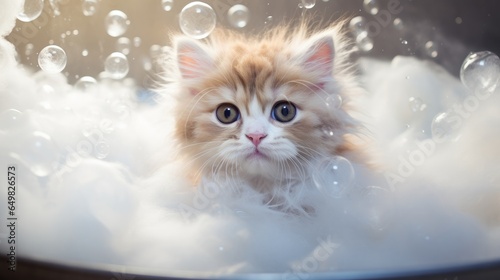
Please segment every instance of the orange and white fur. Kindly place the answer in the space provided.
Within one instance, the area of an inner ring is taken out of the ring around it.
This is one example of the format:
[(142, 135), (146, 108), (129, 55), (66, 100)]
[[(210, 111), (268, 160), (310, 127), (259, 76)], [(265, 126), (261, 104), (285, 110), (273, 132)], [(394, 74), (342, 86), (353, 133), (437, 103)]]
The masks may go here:
[[(312, 32), (305, 23), (293, 28), (282, 26), (269, 31), (261, 36), (247, 37), (231, 31), (216, 29), (205, 42), (182, 36), (173, 36), (175, 72), (169, 88), (176, 95), (175, 116), (175, 137), (179, 145), (179, 153), (189, 165), (188, 171), (195, 183), (207, 178), (220, 182), (248, 185), (260, 193), (274, 192), (278, 189), (309, 181), (316, 162), (323, 157), (338, 155), (350, 158), (357, 153), (354, 143), (350, 139), (360, 131), (360, 125), (351, 115), (351, 97), (359, 93), (348, 59), (349, 47), (339, 25)], [(333, 108), (326, 104), (327, 97), (337, 93), (343, 100), (342, 108)], [(330, 129), (333, 133), (323, 133)]]

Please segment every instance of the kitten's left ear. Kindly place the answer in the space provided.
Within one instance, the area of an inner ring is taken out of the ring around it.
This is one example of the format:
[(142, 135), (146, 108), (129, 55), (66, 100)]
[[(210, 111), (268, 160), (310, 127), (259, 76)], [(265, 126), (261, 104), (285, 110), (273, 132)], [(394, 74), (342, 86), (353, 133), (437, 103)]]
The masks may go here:
[(197, 79), (202, 77), (206, 74), (213, 69), (213, 62), (210, 53), (208, 49), (205, 45), (191, 39), (185, 38), (183, 37), (175, 41), (175, 46), (177, 57), (177, 63), (182, 76), (185, 79)]
[(332, 77), (334, 62), (334, 44), (332, 36), (325, 35), (320, 37), (312, 38), (307, 45), (307, 49), (301, 55), (301, 63), (303, 68), (309, 73), (313, 73), (317, 75), (320, 79), (330, 78)]

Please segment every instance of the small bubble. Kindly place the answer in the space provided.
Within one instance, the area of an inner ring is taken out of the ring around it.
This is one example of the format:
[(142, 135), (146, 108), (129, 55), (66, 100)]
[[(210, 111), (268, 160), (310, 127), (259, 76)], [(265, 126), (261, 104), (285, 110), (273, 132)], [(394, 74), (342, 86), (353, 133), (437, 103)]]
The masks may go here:
[(128, 19), (127, 15), (123, 12), (119, 10), (111, 10), (106, 17), (105, 22), (106, 30), (109, 36), (116, 37), (120, 36), (126, 32), (130, 24), (130, 22)]
[(74, 86), (78, 89), (82, 91), (85, 91), (90, 88), (96, 85), (97, 83), (97, 82), (93, 77), (87, 76), (83, 76), (76, 82)]
[(151, 58), (155, 58), (159, 56), (161, 53), (161, 46), (156, 44), (155, 44), (151, 46), (149, 52), (151, 53), (149, 54)]
[(53, 169), (54, 169), (52, 163), (56, 161), (58, 156), (58, 151), (51, 138), (48, 134), (39, 131), (35, 131), (24, 139), (23, 148), (22, 150), (15, 154), (30, 170), (34, 174), (40, 177), (44, 177), (52, 173)]
[(376, 0), (364, 0), (363, 3), (363, 4), (365, 11), (373, 15), (375, 15), (379, 12), (379, 8), (378, 1)]
[(82, 50), (82, 56), (86, 57), (86, 55), (87, 57), (89, 53), (87, 49), (83, 49), (85, 50)]
[(461, 17), (456, 17), (455, 20), (456, 25), (457, 24), (461, 24), (463, 21)]
[(34, 45), (31, 43), (27, 43), (25, 47), (25, 56), (28, 56), (32, 54), (34, 49)]
[(27, 120), (22, 112), (19, 111), (15, 109), (8, 109), (0, 114), (0, 131), (9, 131), (21, 128), (26, 124)]
[(239, 4), (232, 6), (228, 11), (228, 19), (231, 25), (236, 28), (242, 28), (246, 26), (248, 22), (249, 18), (249, 11), (247, 7), (243, 5)]
[(82, 4), (82, 10), (84, 15), (86, 16), (90, 16), (94, 15), (97, 10), (97, 6), (98, 6), (97, 0), (84, 0)]
[(183, 8), (179, 16), (179, 21), (180, 27), (183, 33), (195, 39), (201, 39), (206, 37), (212, 32), (215, 27), (216, 23), (216, 15), (211, 6), (205, 3), (196, 1), (188, 4)]
[(217, 249), (219, 249), (219, 251), (223, 251), (224, 249), (225, 248), (221, 246)]
[(139, 48), (142, 42), (142, 39), (139, 37), (134, 37), (133, 39), (133, 43), (134, 47), (138, 48), (138, 46)]
[(396, 30), (400, 30), (400, 31), (404, 29), (404, 25), (403, 21), (399, 18), (395, 18), (393, 22), (393, 25)]
[(273, 23), (273, 16), (269, 15), (271, 16), (267, 16), (265, 21), (264, 24), (269, 25)]
[(331, 197), (338, 198), (342, 197), (351, 185), (354, 179), (354, 170), (350, 161), (343, 157), (339, 156), (335, 156), (330, 158), (326, 158), (321, 161), (313, 173), (313, 181), (318, 189), (325, 194)]
[(173, 4), (173, 0), (162, 0), (162, 3), (161, 3), (164, 10), (167, 11), (167, 12), (172, 10)]
[(368, 52), (372, 50), (374, 46), (373, 43), (372, 39), (369, 37), (367, 33), (360, 33), (356, 38), (356, 43), (359, 49), (363, 51), (364, 52)]
[(403, 45), (407, 45), (408, 43), (408, 41), (406, 40), (402, 40), (401, 42)]
[(309, 9), (313, 8), (315, 5), (316, 4), (316, 0), (301, 0), (302, 3), (304, 8)]
[(433, 139), (440, 139), (446, 141), (452, 140), (457, 140), (459, 137), (458, 125), (459, 125), (451, 114), (447, 112), (443, 112), (435, 116), (431, 124), (431, 131)]
[(358, 16), (353, 18), (352, 18), (349, 23), (349, 28), (355, 37), (362, 33), (367, 33), (367, 29), (366, 27), (367, 23), (364, 17)]
[(42, 70), (51, 73), (55, 73), (60, 72), (66, 67), (67, 61), (67, 57), (65, 51), (57, 45), (49, 45), (42, 49), (39, 54), (38, 59), (38, 64)]
[(331, 110), (336, 109), (340, 109), (342, 105), (342, 97), (338, 94), (330, 94), (326, 99), (326, 104)]
[(425, 43), (425, 48), (427, 55), (433, 58), (437, 57), (438, 56), (438, 52), (436, 44), (435, 45), (433, 41), (429, 41)]
[(119, 52), (114, 52), (107, 57), (105, 61), (105, 71), (109, 74), (111, 78), (116, 79), (121, 79), (125, 77), (128, 73), (129, 69), (129, 66), (128, 61), (125, 55)]
[(129, 38), (125, 37), (121, 37), (117, 40), (116, 47), (117, 51), (123, 53), (124, 55), (128, 55), (130, 51), (131, 42)]
[(409, 105), (410, 109), (414, 112), (419, 112), (425, 110), (425, 109), (427, 106), (420, 98), (416, 97), (410, 97), (409, 100)]
[(44, 0), (25, 0), (24, 3), (24, 7), (22, 12), (21, 12), (17, 15), (17, 19), (24, 22), (29, 22), (34, 20), (40, 16), (43, 10), (44, 2)]
[(460, 78), (462, 82), (467, 88), (473, 92), (478, 91), (493, 92), (497, 88), (500, 78), (500, 60), (498, 56), (488, 51), (481, 51), (483, 52), (470, 53), (463, 62), (460, 72)]

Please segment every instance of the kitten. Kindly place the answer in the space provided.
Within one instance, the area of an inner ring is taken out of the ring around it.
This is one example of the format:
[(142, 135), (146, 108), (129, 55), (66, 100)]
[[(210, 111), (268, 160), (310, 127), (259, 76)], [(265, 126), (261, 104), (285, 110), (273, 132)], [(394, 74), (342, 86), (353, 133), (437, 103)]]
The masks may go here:
[[(177, 72), (170, 86), (176, 93), (177, 104), (175, 108), (176, 123), (175, 137), (179, 145), (179, 153), (187, 159), (194, 178), (198, 183), (201, 178), (224, 179), (235, 182), (244, 182), (260, 192), (271, 192), (280, 187), (309, 180), (317, 161), (326, 156), (341, 155), (349, 158), (355, 153), (354, 142), (349, 139), (360, 130), (360, 125), (351, 115), (351, 97), (359, 92), (348, 57), (350, 52), (348, 44), (341, 30), (344, 23), (337, 24), (322, 30), (311, 32), (307, 24), (303, 23), (296, 27), (282, 26), (269, 31), (261, 36), (247, 37), (228, 30), (216, 29), (206, 41), (197, 41), (184, 36), (173, 37), (175, 61)], [(343, 102), (339, 109), (326, 104), (327, 98), (334, 95), (340, 96)]]

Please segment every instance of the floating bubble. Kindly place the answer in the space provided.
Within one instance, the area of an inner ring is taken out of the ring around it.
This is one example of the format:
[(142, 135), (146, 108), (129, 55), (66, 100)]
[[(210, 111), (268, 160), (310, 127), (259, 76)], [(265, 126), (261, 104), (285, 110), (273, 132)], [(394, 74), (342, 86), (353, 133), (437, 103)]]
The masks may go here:
[(265, 21), (264, 23), (265, 25), (272, 24), (273, 22), (273, 18), (270, 14), (270, 16), (267, 16)]
[(82, 56), (86, 57), (86, 55), (87, 57), (89, 53), (87, 49), (83, 49), (85, 50), (82, 50)]
[(356, 36), (356, 44), (360, 50), (365, 51), (363, 52), (368, 52), (372, 50), (374, 46), (372, 39), (368, 36), (368, 33), (361, 33)]
[(49, 45), (41, 50), (38, 56), (38, 64), (42, 70), (51, 73), (57, 73), (62, 71), (66, 67), (67, 61), (67, 57), (65, 51), (60, 47), (56, 45)]
[(99, 141), (95, 146), (95, 155), (98, 159), (102, 159), (106, 158), (109, 154), (109, 144), (103, 141)]
[(125, 55), (119, 52), (114, 52), (108, 56), (105, 61), (105, 71), (109, 74), (111, 78), (116, 79), (121, 79), (125, 77), (128, 73), (129, 69), (129, 66), (128, 61)]
[(233, 27), (238, 28), (242, 28), (246, 26), (248, 22), (249, 18), (249, 11), (247, 7), (243, 5), (239, 4), (232, 6), (228, 11), (228, 20)]
[(50, 174), (54, 170), (53, 163), (58, 159), (58, 150), (52, 141), (50, 136), (47, 134), (39, 131), (35, 131), (24, 140), (22, 148), (18, 153), (13, 153), (14, 157), (17, 158), (25, 164), (29, 168), (31, 172), (40, 177), (44, 177)]
[(82, 10), (84, 15), (87, 16), (91, 16), (95, 14), (97, 10), (97, 6), (98, 6), (97, 0), (84, 0), (82, 3)]
[(331, 109), (337, 109), (341, 108), (342, 104), (342, 97), (338, 94), (330, 94), (326, 99), (326, 105)]
[(111, 10), (106, 17), (105, 22), (106, 30), (109, 36), (116, 37), (123, 35), (127, 30), (130, 24), (130, 22), (127, 17), (127, 15), (123, 12), (119, 10)]
[(161, 3), (164, 10), (167, 11), (167, 12), (172, 10), (173, 4), (173, 0), (162, 0), (162, 3)]
[(29, 56), (33, 53), (34, 47), (35, 46), (31, 43), (27, 43), (25, 47), (25, 56)]
[(44, 2), (44, 0), (25, 0), (24, 2), (24, 6), (23, 11), (18, 14), (17, 17), (20, 21), (27, 22), (33, 21), (35, 19), (40, 16), (43, 10)]
[(461, 67), (460, 74), (460, 78), (463, 84), (473, 92), (478, 91), (493, 92), (497, 88), (500, 77), (500, 60), (498, 56), (488, 51), (481, 51), (483, 52), (471, 53), (469, 54), (464, 61)]
[(212, 32), (215, 27), (216, 23), (216, 15), (211, 6), (205, 3), (196, 1), (185, 6), (182, 10), (179, 17), (179, 21), (180, 27), (183, 33), (193, 38), (197, 39), (201, 39), (206, 37)]
[(353, 18), (352, 18), (350, 22), (349, 23), (349, 28), (355, 37), (362, 33), (367, 33), (367, 23), (364, 17), (358, 16)]
[(316, 0), (301, 0), (302, 3), (304, 8), (309, 9), (313, 8), (315, 5), (316, 4)]
[(322, 126), (321, 129), (324, 134), (329, 137), (331, 137), (335, 135), (332, 127), (328, 126), (324, 125), (326, 126)]
[(139, 37), (134, 37), (133, 40), (133, 44), (135, 48), (140, 47), (141, 43), (142, 43), (142, 39)]
[(426, 54), (431, 57), (434, 58), (438, 56), (438, 52), (436, 44), (432, 41), (428, 41), (427, 43), (426, 41), (425, 48)]
[(354, 181), (354, 170), (349, 160), (340, 156), (334, 156), (334, 157), (325, 159), (321, 161), (313, 173), (313, 180), (317, 188), (326, 195), (336, 198), (342, 197)]
[(403, 45), (407, 45), (408, 43), (408, 41), (406, 40), (401, 40), (401, 42)]
[(409, 104), (408, 102), (410, 109), (414, 112), (419, 112), (424, 110), (427, 106), (423, 101), (423, 100), (417, 97), (410, 97), (409, 100)]
[(15, 109), (8, 109), (0, 114), (0, 131), (9, 131), (17, 129), (23, 127), (27, 121), (23, 113)]
[(378, 1), (376, 0), (364, 0), (363, 3), (363, 4), (365, 11), (373, 15), (375, 15), (379, 12), (379, 8)]
[(404, 25), (403, 21), (399, 18), (395, 18), (393, 22), (393, 25), (395, 29), (400, 30), (400, 31), (404, 29)]
[(124, 55), (128, 55), (130, 53), (130, 49), (131, 43), (130, 39), (126, 37), (121, 37), (117, 40), (116, 47), (117, 51), (123, 53)]
[(444, 112), (435, 116), (431, 124), (431, 131), (433, 139), (438, 139), (442, 141), (457, 140), (459, 137), (459, 130), (460, 122), (457, 122), (456, 117), (452, 117), (454, 116), (448, 112)]
[(87, 89), (92, 87), (96, 85), (97, 83), (97, 82), (93, 77), (87, 76), (82, 76), (75, 84), (75, 88), (80, 89), (78, 90), (86, 91)]

